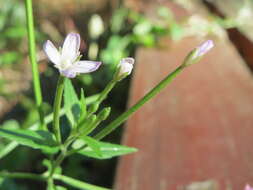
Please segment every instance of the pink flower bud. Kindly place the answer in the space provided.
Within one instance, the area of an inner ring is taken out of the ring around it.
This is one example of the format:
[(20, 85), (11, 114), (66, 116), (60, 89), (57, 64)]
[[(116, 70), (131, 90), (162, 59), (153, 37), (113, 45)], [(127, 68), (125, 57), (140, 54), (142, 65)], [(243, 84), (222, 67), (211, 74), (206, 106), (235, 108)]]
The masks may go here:
[(201, 57), (209, 51), (214, 47), (214, 44), (212, 40), (207, 40), (207, 41), (200, 45), (200, 46), (196, 48), (195, 53), (192, 58), (193, 59), (195, 59)]
[(135, 61), (133, 58), (129, 57), (127, 58), (123, 58), (120, 62), (119, 67), (120, 67), (118, 75), (119, 78), (125, 75), (127, 75), (131, 74), (133, 67), (133, 65)]

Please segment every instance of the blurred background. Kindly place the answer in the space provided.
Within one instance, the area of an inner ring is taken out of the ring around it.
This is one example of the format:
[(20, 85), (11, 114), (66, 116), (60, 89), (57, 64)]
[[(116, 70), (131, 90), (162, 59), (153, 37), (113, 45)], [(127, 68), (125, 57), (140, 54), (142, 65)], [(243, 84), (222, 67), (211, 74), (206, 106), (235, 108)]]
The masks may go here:
[[(77, 91), (84, 87), (86, 97), (99, 93), (110, 80), (115, 69), (120, 59), (127, 56), (136, 57), (140, 72), (135, 72), (133, 81), (130, 86), (131, 76), (120, 82), (110, 94), (104, 104), (112, 106), (112, 113), (109, 121), (102, 123), (101, 128), (115, 118), (126, 109), (128, 100), (133, 103), (138, 99), (135, 93), (140, 88), (147, 92), (155, 83), (145, 89), (144, 81), (149, 81), (152, 76), (160, 76), (161, 72), (155, 69), (147, 70), (148, 74), (142, 75), (140, 65), (148, 67), (148, 60), (139, 58), (148, 54), (138, 52), (143, 51), (155, 50), (161, 52), (169, 52), (178, 44), (184, 44), (185, 39), (197, 38), (199, 43), (210, 36), (220, 43), (226, 42), (220, 52), (212, 55), (226, 56), (221, 51), (233, 47), (232, 54), (239, 59), (244, 66), (244, 70), (237, 69), (248, 77), (246, 82), (251, 79), (251, 70), (253, 66), (253, 47), (251, 42), (253, 38), (253, 13), (251, 0), (160, 0), (152, 1), (144, 0), (140, 1), (134, 0), (35, 0), (34, 5), (34, 11), (36, 31), (37, 51), (45, 109), (47, 114), (51, 113), (58, 73), (49, 62), (42, 49), (43, 44), (48, 38), (60, 47), (66, 35), (70, 32), (79, 32), (82, 38), (81, 49), (82, 59), (99, 60), (103, 62), (102, 66), (96, 73), (81, 75), (72, 81)], [(32, 78), (30, 65), (28, 61), (28, 54), (25, 6), (24, 2), (19, 0), (0, 0), (0, 123), (2, 127), (19, 128), (28, 128), (39, 120), (35, 105), (32, 88)], [(120, 177), (115, 177), (117, 159), (105, 160), (94, 160), (78, 155), (74, 155), (64, 161), (63, 168), (64, 174), (90, 183), (110, 188), (116, 183), (115, 179), (127, 178), (127, 174), (122, 174), (124, 169), (119, 169)], [(40, 164), (44, 158), (41, 152), (32, 150), (24, 146), (20, 146), (5, 157), (0, 157), (0, 170), (4, 170), (40, 173), (45, 170), (45, 166)], [(0, 179), (0, 189), (11, 190), (46, 189), (43, 185), (38, 182), (26, 180)], [(173, 56), (177, 62), (188, 53), (180, 54), (165, 53), (165, 58), (160, 58), (159, 54), (155, 54), (153, 64), (158, 64), (159, 59), (167, 60), (166, 56)], [(122, 127), (106, 138), (108, 142), (120, 143), (122, 134)], [(241, 83), (232, 88), (252, 89), (252, 85), (246, 86)], [(252, 90), (246, 91), (240, 99), (252, 97)], [(5, 147), (8, 141), (0, 138), (0, 150)], [(223, 63), (231, 61), (230, 54), (219, 60)], [(163, 188), (159, 186), (150, 189), (176, 189), (167, 187)], [(249, 118), (247, 126), (253, 124), (253, 120)], [(126, 167), (131, 168), (131, 162), (125, 162)], [(149, 189), (139, 185), (137, 189)], [(159, 118), (161, 114), (154, 114), (153, 117)], [(167, 96), (161, 98), (166, 103)], [(251, 100), (246, 105), (252, 107)], [(119, 184), (116, 189), (124, 189)], [(131, 88), (131, 97), (127, 96)], [(188, 108), (194, 107), (194, 101)], [(186, 46), (191, 42), (185, 40)], [(237, 118), (239, 124), (242, 118)], [(144, 135), (142, 138), (149, 142)], [(203, 178), (196, 181), (208, 180)], [(230, 80), (227, 76), (224, 80)], [(253, 111), (250, 107), (248, 111)]]

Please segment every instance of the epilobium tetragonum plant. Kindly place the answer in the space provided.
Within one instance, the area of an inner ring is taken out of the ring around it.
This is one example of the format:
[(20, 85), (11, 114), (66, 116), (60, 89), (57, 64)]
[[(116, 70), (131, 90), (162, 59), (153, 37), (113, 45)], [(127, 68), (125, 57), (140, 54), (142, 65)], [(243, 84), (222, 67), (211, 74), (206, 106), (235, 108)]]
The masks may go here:
[[(86, 98), (82, 89), (79, 97), (75, 92), (70, 79), (74, 80), (78, 74), (89, 73), (98, 69), (101, 63), (92, 61), (82, 61), (79, 51), (80, 43), (80, 38), (79, 34), (73, 33), (68, 34), (63, 44), (63, 47), (57, 50), (51, 41), (47, 41), (44, 45), (44, 50), (50, 60), (59, 71), (59, 77), (55, 96), (53, 113), (49, 116), (45, 117), (41, 109), (42, 99), (40, 88), (40, 84), (35, 55), (35, 46), (31, 0), (26, 0), (29, 37), (30, 57), (32, 65), (34, 86), (34, 91), (40, 117), (39, 125), (35, 125), (27, 129), (14, 129), (0, 128), (0, 136), (8, 139), (12, 141), (4, 150), (0, 151), (0, 158), (6, 155), (19, 144), (27, 146), (36, 149), (40, 149), (45, 155), (44, 165), (47, 168), (43, 174), (23, 173), (16, 172), (12, 173), (5, 171), (0, 172), (0, 177), (7, 178), (25, 178), (47, 182), (47, 190), (53, 190), (66, 189), (65, 187), (56, 185), (55, 181), (60, 181), (65, 184), (72, 186), (79, 189), (96, 190), (106, 190), (107, 188), (100, 187), (83, 182), (63, 175), (64, 171), (61, 171), (61, 164), (64, 159), (73, 154), (79, 154), (96, 159), (106, 159), (135, 152), (135, 148), (99, 141), (122, 124), (125, 121), (137, 110), (157, 94), (164, 88), (185, 68), (190, 65), (199, 61), (201, 57), (209, 51), (213, 46), (213, 42), (210, 40), (204, 43), (195, 49), (185, 58), (184, 62), (141, 99), (134, 105), (105, 127), (93, 135), (94, 130), (98, 125), (109, 117), (111, 109), (110, 107), (100, 108), (102, 103), (115, 85), (126, 77), (131, 74), (134, 64), (135, 59), (128, 57), (121, 60), (111, 80), (102, 92), (92, 100), (88, 97)], [(61, 135), (64, 128), (59, 122), (62, 115), (66, 116), (71, 129), (65, 138)], [(46, 125), (52, 121), (53, 130)]]

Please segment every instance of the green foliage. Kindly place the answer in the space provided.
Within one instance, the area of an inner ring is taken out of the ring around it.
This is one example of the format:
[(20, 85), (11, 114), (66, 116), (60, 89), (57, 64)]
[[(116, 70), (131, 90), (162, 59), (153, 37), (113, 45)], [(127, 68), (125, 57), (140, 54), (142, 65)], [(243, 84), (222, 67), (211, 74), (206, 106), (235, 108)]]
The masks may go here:
[(0, 55), (0, 65), (1, 63), (3, 64), (10, 65), (8, 64), (13, 64), (18, 63), (16, 62), (22, 58), (22, 56), (19, 52), (13, 51), (8, 51), (10, 52), (6, 52)]
[(110, 36), (107, 41), (106, 46), (100, 53), (100, 57), (104, 63), (109, 65), (113, 71), (121, 58), (126, 57), (131, 55), (132, 51), (139, 46), (152, 47), (156, 46), (159, 38), (166, 35), (170, 35), (174, 39), (178, 39), (181, 35), (181, 28), (174, 19), (172, 15), (168, 8), (162, 7), (157, 10), (157, 16), (160, 16), (161, 22), (157, 24), (153, 22), (147, 18), (143, 15), (131, 10), (122, 7), (114, 11), (111, 19), (110, 26), (108, 29)]
[(68, 189), (62, 186), (56, 186), (56, 190), (66, 190)]
[[(120, 156), (132, 153), (137, 151), (137, 149), (135, 148), (124, 146), (116, 144), (107, 143), (98, 141), (90, 137), (90, 138), (85, 137), (83, 140), (87, 143), (88, 147), (85, 148), (79, 151), (78, 153), (83, 155), (86, 156), (97, 159), (109, 159), (116, 156)], [(88, 139), (90, 140), (87, 140)]]
[(35, 131), (23, 129), (1, 129), (0, 127), (0, 136), (19, 143), (23, 145), (25, 145), (35, 149), (40, 149), (45, 152), (49, 154), (52, 154), (57, 152), (58, 151), (58, 147), (56, 142), (53, 138), (52, 134), (46, 131)]
[(17, 129), (21, 126), (19, 124), (16, 120), (12, 119), (10, 120), (8, 120), (3, 123), (1, 127), (4, 129)]
[(79, 119), (80, 121), (84, 119), (87, 113), (87, 110), (86, 101), (83, 88), (81, 90), (80, 106), (80, 118)]
[(130, 10), (123, 8), (119, 8), (121, 9), (116, 9), (112, 16), (111, 21), (111, 31), (114, 33), (119, 33), (122, 29), (123, 28), (125, 27), (125, 23), (127, 19), (129, 11)]
[(99, 142), (91, 137), (87, 136), (83, 136), (79, 138), (85, 142), (83, 143), (86, 143), (88, 147), (90, 147), (95, 154), (97, 154), (97, 156), (102, 157), (101, 147), (100, 146)]
[[(8, 0), (8, 3), (5, 2), (5, 0), (0, 0), (0, 5), (1, 9), (0, 14), (0, 34), (1, 32), (0, 41), (0, 49), (5, 49), (4, 53), (0, 53), (0, 65), (7, 65), (11, 64), (16, 63), (22, 59), (21, 47), (22, 39), (25, 37), (26, 33), (26, 24), (25, 9), (24, 5), (21, 1), (15, 0)], [(15, 51), (11, 49), (14, 44), (17, 48)]]
[(13, 179), (1, 179), (0, 177), (0, 189), (3, 190), (30, 190), (27, 188), (23, 186), (25, 185), (20, 185), (16, 183)]
[(127, 35), (124, 36), (124, 37), (117, 35), (112, 35), (109, 39), (107, 45), (107, 47), (101, 51), (101, 58), (105, 64), (111, 65), (111, 68), (115, 68), (116, 64), (117, 65), (121, 58), (125, 57), (129, 55), (129, 51), (127, 48), (129, 45), (131, 41), (131, 37)]
[[(74, 126), (80, 115), (80, 105), (78, 97), (76, 94), (75, 90), (71, 82), (71, 80), (67, 79), (66, 78), (64, 85), (64, 107), (66, 114), (67, 117), (72, 127)], [(83, 101), (84, 101), (83, 97), (82, 100)]]

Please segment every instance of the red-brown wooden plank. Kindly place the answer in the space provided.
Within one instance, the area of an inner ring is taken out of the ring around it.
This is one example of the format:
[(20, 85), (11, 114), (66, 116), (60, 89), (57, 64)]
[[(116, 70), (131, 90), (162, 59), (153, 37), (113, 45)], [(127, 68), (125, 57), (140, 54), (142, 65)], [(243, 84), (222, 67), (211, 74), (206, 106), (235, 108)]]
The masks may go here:
[[(251, 74), (236, 50), (228, 40), (215, 40), (216, 47), (199, 63), (188, 68), (165, 90), (140, 110), (129, 120), (124, 135), (123, 144), (139, 148), (139, 152), (120, 159), (116, 180), (115, 189), (120, 190), (166, 190), (181, 189), (192, 182), (210, 180), (215, 180), (218, 184), (218, 189), (223, 190), (230, 187), (234, 190), (241, 190), (246, 183), (253, 183), (253, 151), (252, 147), (253, 141), (253, 79)], [(188, 52), (204, 40), (193, 36), (176, 43), (167, 42), (171, 46), (167, 49), (140, 49), (137, 54), (137, 62), (132, 84), (130, 104), (134, 103), (153, 87), (180, 63)]]

